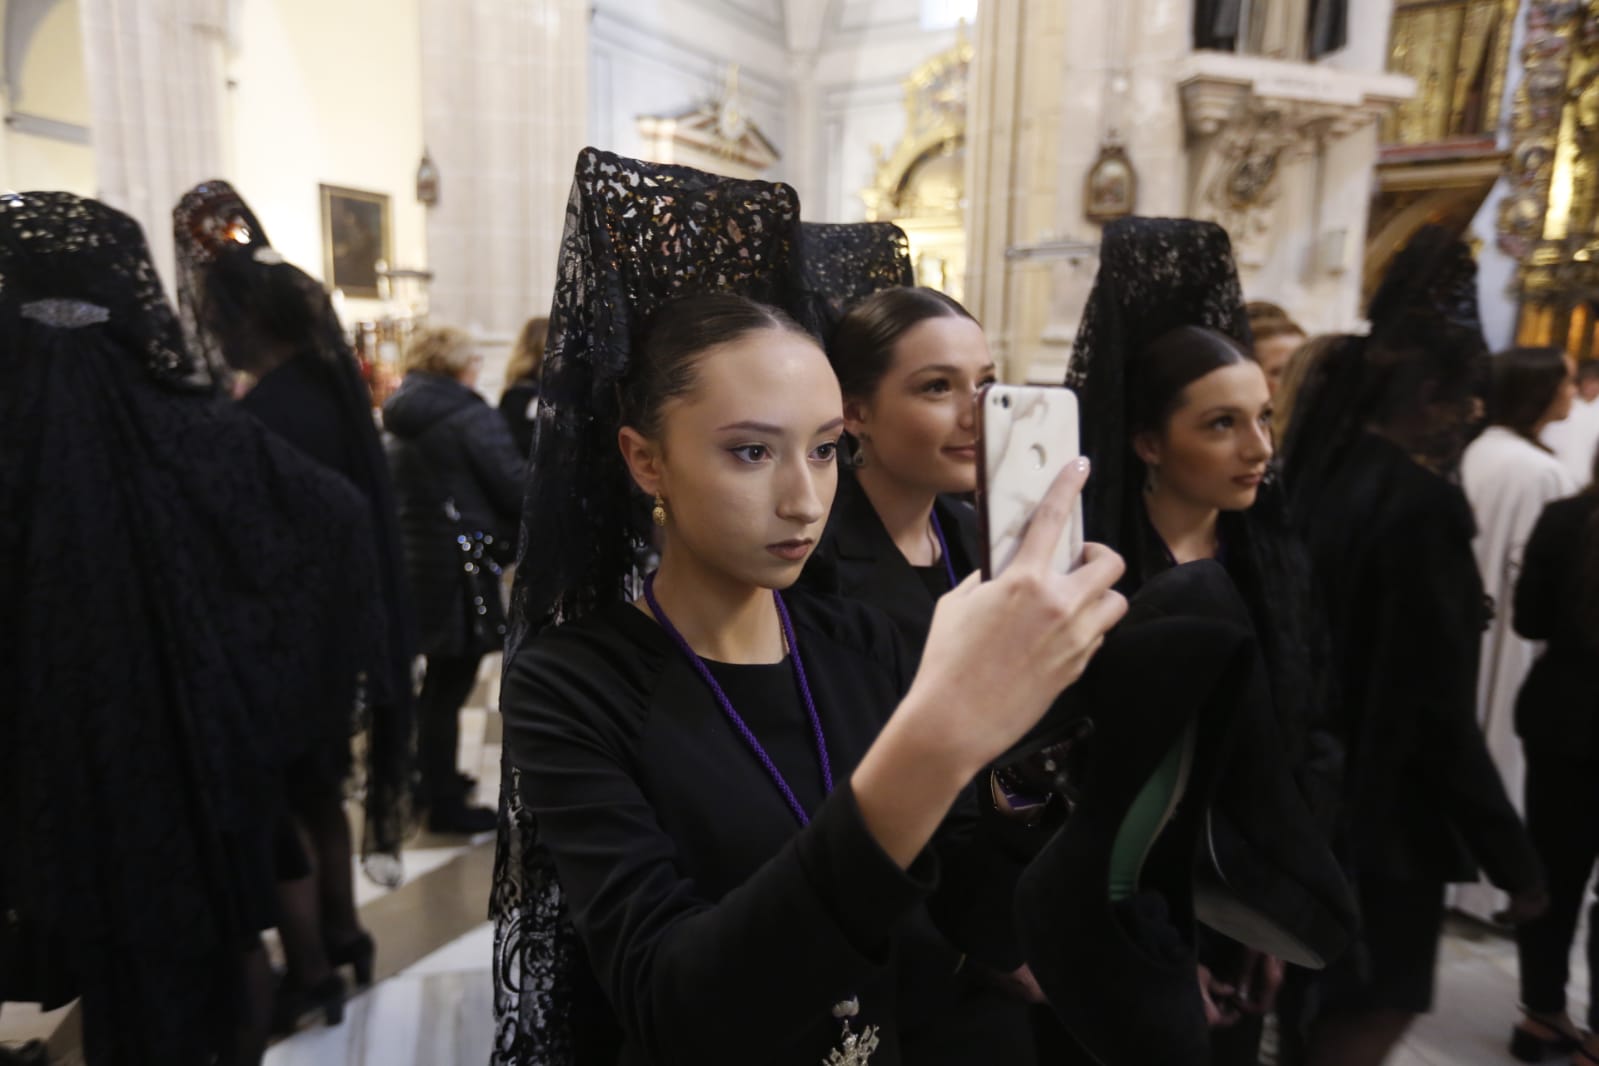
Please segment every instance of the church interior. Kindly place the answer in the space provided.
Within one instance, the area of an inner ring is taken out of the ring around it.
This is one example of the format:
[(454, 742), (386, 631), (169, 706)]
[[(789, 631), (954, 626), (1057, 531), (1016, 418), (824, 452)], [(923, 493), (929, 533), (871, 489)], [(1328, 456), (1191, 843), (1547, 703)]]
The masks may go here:
[[(280, 253), (326, 286), (379, 405), (400, 381), (406, 341), (427, 323), (465, 329), (484, 362), (477, 391), (496, 401), (518, 330), (550, 305), (575, 158), (585, 145), (640, 159), (792, 185), (808, 221), (896, 223), (907, 235), (916, 281), (960, 300), (983, 325), (1002, 381), (1060, 384), (1096, 273), (1102, 227), (1129, 214), (1215, 221), (1230, 236), (1245, 298), (1279, 305), (1309, 334), (1364, 331), (1364, 308), (1388, 266), (1422, 226), (1439, 225), (1467, 239), (1476, 256), (1482, 327), (1490, 349), (1553, 344), (1581, 361), (1599, 358), (1599, 0), (106, 0), (0, 0), (0, 190), (63, 190), (103, 200), (141, 222), (169, 292), (175, 291), (171, 207), (195, 182), (222, 177), (248, 201)], [(420, 834), (406, 847), (404, 880), (384, 888), (357, 874), (362, 917), (383, 941), (374, 986), (352, 1000), (343, 1026), (308, 1029), (271, 1047), (269, 1066), (483, 1063), (491, 1057), (493, 937), (484, 912), (495, 849), (492, 833), (462, 841)], [(1515, 944), (1462, 899), (1441, 949), (1438, 1002), (1389, 1061), (1401, 1066), (1473, 1066), (1505, 1060), (1506, 1005), (1516, 1001)], [(462, 714), (460, 764), (489, 806), (500, 791), (499, 660), (489, 657)], [(10, 1003), (0, 1009), (0, 1041), (44, 1040), (52, 1063), (80, 1062), (73, 1007), (48, 1012)], [(1581, 967), (1574, 968), (1578, 1000), (1589, 995)], [(1268, 1030), (1260, 1061), (1275, 1062)]]

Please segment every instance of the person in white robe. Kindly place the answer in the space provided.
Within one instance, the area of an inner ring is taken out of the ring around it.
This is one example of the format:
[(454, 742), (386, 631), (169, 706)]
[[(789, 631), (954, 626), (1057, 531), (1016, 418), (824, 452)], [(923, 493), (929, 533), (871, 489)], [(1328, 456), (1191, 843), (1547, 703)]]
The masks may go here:
[(1542, 441), (1569, 469), (1580, 487), (1590, 482), (1596, 452), (1599, 452), (1599, 359), (1590, 359), (1579, 366), (1577, 374), (1577, 395), (1567, 418), (1549, 425), (1543, 432)]
[[(1490, 425), (1465, 451), (1461, 470), (1462, 484), (1479, 526), (1473, 546), (1487, 595), (1494, 601), (1494, 617), (1484, 635), (1478, 681), (1478, 718), (1509, 795), (1520, 809), (1524, 786), (1524, 759), (1513, 721), (1517, 694), (1542, 645), (1519, 637), (1512, 628), (1512, 601), (1523, 549), (1544, 506), (1550, 501), (1577, 493), (1579, 486), (1566, 466), (1540, 442), (1540, 433), (1569, 414), (1575, 393), (1574, 362), (1558, 348), (1514, 349), (1494, 357), (1489, 410)], [(1504, 907), (1504, 895), (1483, 881), (1454, 889), (1453, 906), (1486, 921)]]

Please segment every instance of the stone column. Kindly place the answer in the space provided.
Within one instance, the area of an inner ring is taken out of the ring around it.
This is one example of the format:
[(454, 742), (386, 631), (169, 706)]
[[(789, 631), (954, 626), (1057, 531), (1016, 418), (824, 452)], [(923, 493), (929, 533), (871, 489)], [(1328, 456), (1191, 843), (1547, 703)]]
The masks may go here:
[(527, 317), (548, 313), (574, 162), (587, 137), (588, 13), (584, 0), (423, 0), (421, 7), (424, 138), (440, 175), (440, 202), (428, 214), (429, 267), (435, 273), (428, 301), (431, 320), (467, 329), (481, 340), (487, 360), (482, 384), (488, 392), (499, 379), (509, 344)]

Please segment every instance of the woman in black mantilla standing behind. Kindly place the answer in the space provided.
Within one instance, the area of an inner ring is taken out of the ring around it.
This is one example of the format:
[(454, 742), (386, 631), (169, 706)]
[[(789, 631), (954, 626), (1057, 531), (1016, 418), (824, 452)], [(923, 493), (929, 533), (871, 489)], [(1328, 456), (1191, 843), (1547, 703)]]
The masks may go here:
[[(1197, 560), (1214, 559), (1222, 563), (1247, 608), (1265, 660), (1272, 701), (1267, 752), (1286, 763), (1299, 797), (1324, 833), (1330, 828), (1342, 751), (1330, 732), (1324, 630), (1316, 621), (1307, 557), (1286, 524), (1272, 460), (1271, 405), (1267, 378), (1250, 353), (1248, 323), (1227, 236), (1218, 226), (1190, 220), (1132, 218), (1107, 225), (1101, 248), (1100, 269), (1078, 335), (1068, 382), (1082, 403), (1083, 447), (1099, 474), (1084, 495), (1089, 536), (1117, 546), (1129, 563), (1122, 587), (1130, 595), (1157, 573)], [(1257, 1058), (1264, 1015), (1274, 1008), (1283, 973), (1281, 961), (1213, 933), (1201, 945), (1214, 1061), (1253, 1064)], [(1228, 795), (1225, 784), (1212, 820), (1213, 846), (1236, 842), (1238, 822), (1259, 824), (1273, 813)], [(1350, 918), (1343, 882), (1324, 849), (1298, 866), (1316, 893)], [(1286, 1031), (1298, 1029), (1297, 1002), (1285, 1002), (1279, 1012)], [(1237, 853), (1228, 880), (1243, 881)], [(1245, 743), (1257, 730), (1240, 730)]]
[(339, 1017), (344, 988), (336, 968), (351, 965), (359, 985), (371, 981), (375, 947), (358, 920), (353, 881), (351, 832), (344, 806), (344, 785), (351, 772), (351, 733), (367, 727), (363, 854), (369, 874), (382, 882), (397, 882), (399, 849), (404, 832), (410, 758), (411, 657), (414, 649), (393, 488), (374, 421), (370, 394), (324, 287), (273, 250), (254, 215), (228, 183), (211, 180), (189, 191), (173, 210), (175, 246), (179, 257), (180, 298), (197, 347), (220, 373), (241, 375), (249, 386), (238, 404), (298, 450), (355, 486), (367, 503), (380, 584), (368, 608), (381, 618), (387, 641), (347, 668), (360, 679), (359, 706), (328, 706), (329, 733), (318, 747), (290, 768), (289, 793), (300, 841), (286, 840), (280, 848), (281, 931), (289, 968), (278, 999), (277, 1028), (292, 1029), (303, 1010), (318, 1006), (331, 1021)]
[(1312, 1031), (1308, 1062), (1322, 1066), (1381, 1064), (1419, 1014), (1431, 1010), (1447, 883), (1476, 880), (1479, 863), (1490, 881), (1511, 894), (1510, 921), (1528, 920), (1542, 910), (1545, 900), (1540, 864), (1491, 760), (1475, 714), (1479, 649), (1488, 614), (1472, 547), (1474, 524), (1466, 499), (1453, 477), (1479, 408), (1486, 350), (1477, 313), (1476, 267), (1465, 245), (1437, 227), (1427, 227), (1396, 257), (1369, 308), (1370, 336), (1346, 338), (1320, 360), (1306, 384), (1285, 450), (1292, 522), (1307, 540), (1328, 611), (1340, 705), (1335, 724), (1348, 753), (1337, 836), (1341, 858), (1360, 897), (1363, 947), (1320, 981), (1322, 1012)]
[(348, 735), (359, 665), (383, 639), (368, 508), (355, 489), (216, 394), (208, 368), (187, 350), (137, 223), (109, 207), (62, 192), (0, 197), (0, 559), (6, 591), (0, 597), (0, 657), (10, 689), (0, 704), (0, 911), (8, 915), (0, 949), (0, 999), (61, 1003), (81, 997), (85, 1056), (92, 1065), (258, 1063), (265, 1040), (273, 985), (259, 931), (274, 924), (274, 835), (287, 821), (285, 787), (309, 783), (285, 773), (286, 764), (321, 763), (329, 746)]
[[(812, 587), (871, 604), (893, 620), (912, 653), (920, 655), (938, 600), (979, 568), (982, 556), (976, 510), (963, 498), (977, 489), (976, 401), (981, 389), (995, 379), (994, 363), (981, 327), (957, 301), (930, 288), (890, 287), (871, 294), (853, 306), (830, 334), (827, 352), (844, 396), (847, 437), (838, 495), (823, 539), (803, 579)], [(918, 975), (926, 984), (944, 980), (948, 1003), (982, 1004), (983, 1025), (950, 1014), (930, 1020), (924, 1037), (931, 1042), (973, 1039), (1010, 1063), (1034, 1060), (1033, 1029), (1053, 1035), (1060, 1032), (1007, 929), (996, 929), (988, 965), (970, 960), (947, 943), (928, 957)], [(1046, 809), (1060, 806), (1053, 796), (1026, 797), (1006, 786), (1007, 776), (987, 773), (977, 779), (977, 798), (982, 814), (976, 845), (991, 857), (986, 873), (997, 887), (1015, 877), (1048, 838)], [(1034, 1025), (1027, 1023), (1028, 1003), (1034, 1005)], [(990, 968), (1003, 958), (1002, 971)]]

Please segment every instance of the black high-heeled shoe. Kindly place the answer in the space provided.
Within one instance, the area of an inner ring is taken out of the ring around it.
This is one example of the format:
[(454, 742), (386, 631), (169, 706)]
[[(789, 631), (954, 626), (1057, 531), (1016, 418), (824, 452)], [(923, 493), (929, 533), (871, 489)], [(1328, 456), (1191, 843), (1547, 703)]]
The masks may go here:
[[(1019, 878), (1015, 900), (1016, 925), (1025, 956), (1053, 1010), (1084, 1051), (1105, 1066), (1201, 1066), (1209, 1061), (1209, 1036), (1197, 977), (1192, 890), (1193, 861), (1206, 807), (1225, 756), (1239, 689), (1254, 668), (1252, 634), (1238, 627), (1209, 620), (1139, 616), (1135, 604), (1122, 626), (1112, 633), (1077, 686), (1079, 709), (1091, 710), (1096, 724), (1073, 815)], [(1110, 856), (1132, 806), (1173, 748), (1182, 745), (1182, 767), (1161, 828), (1148, 844), (1133, 897), (1114, 901), (1110, 896)]]
[(325, 1024), (331, 1027), (343, 1023), (346, 987), (342, 976), (335, 972), (310, 987), (304, 987), (291, 975), (286, 975), (280, 983), (274, 997), (272, 1028), (274, 1035), (288, 1035), (297, 1030), (303, 1018), (313, 1012), (320, 1013)]
[(339, 946), (327, 946), (326, 951), (330, 962), (336, 968), (347, 965), (353, 968), (356, 987), (363, 988), (370, 986), (372, 982), (375, 953), (375, 942), (369, 933), (363, 932)]
[(1520, 1025), (1516, 1025), (1512, 1030), (1509, 1048), (1511, 1055), (1520, 1062), (1539, 1063), (1546, 1059), (1572, 1055), (1574, 1063), (1576, 1055), (1583, 1054), (1581, 1040), (1559, 1031), (1552, 1026), (1545, 1026), (1555, 1033), (1554, 1037), (1543, 1037), (1531, 1032)]

